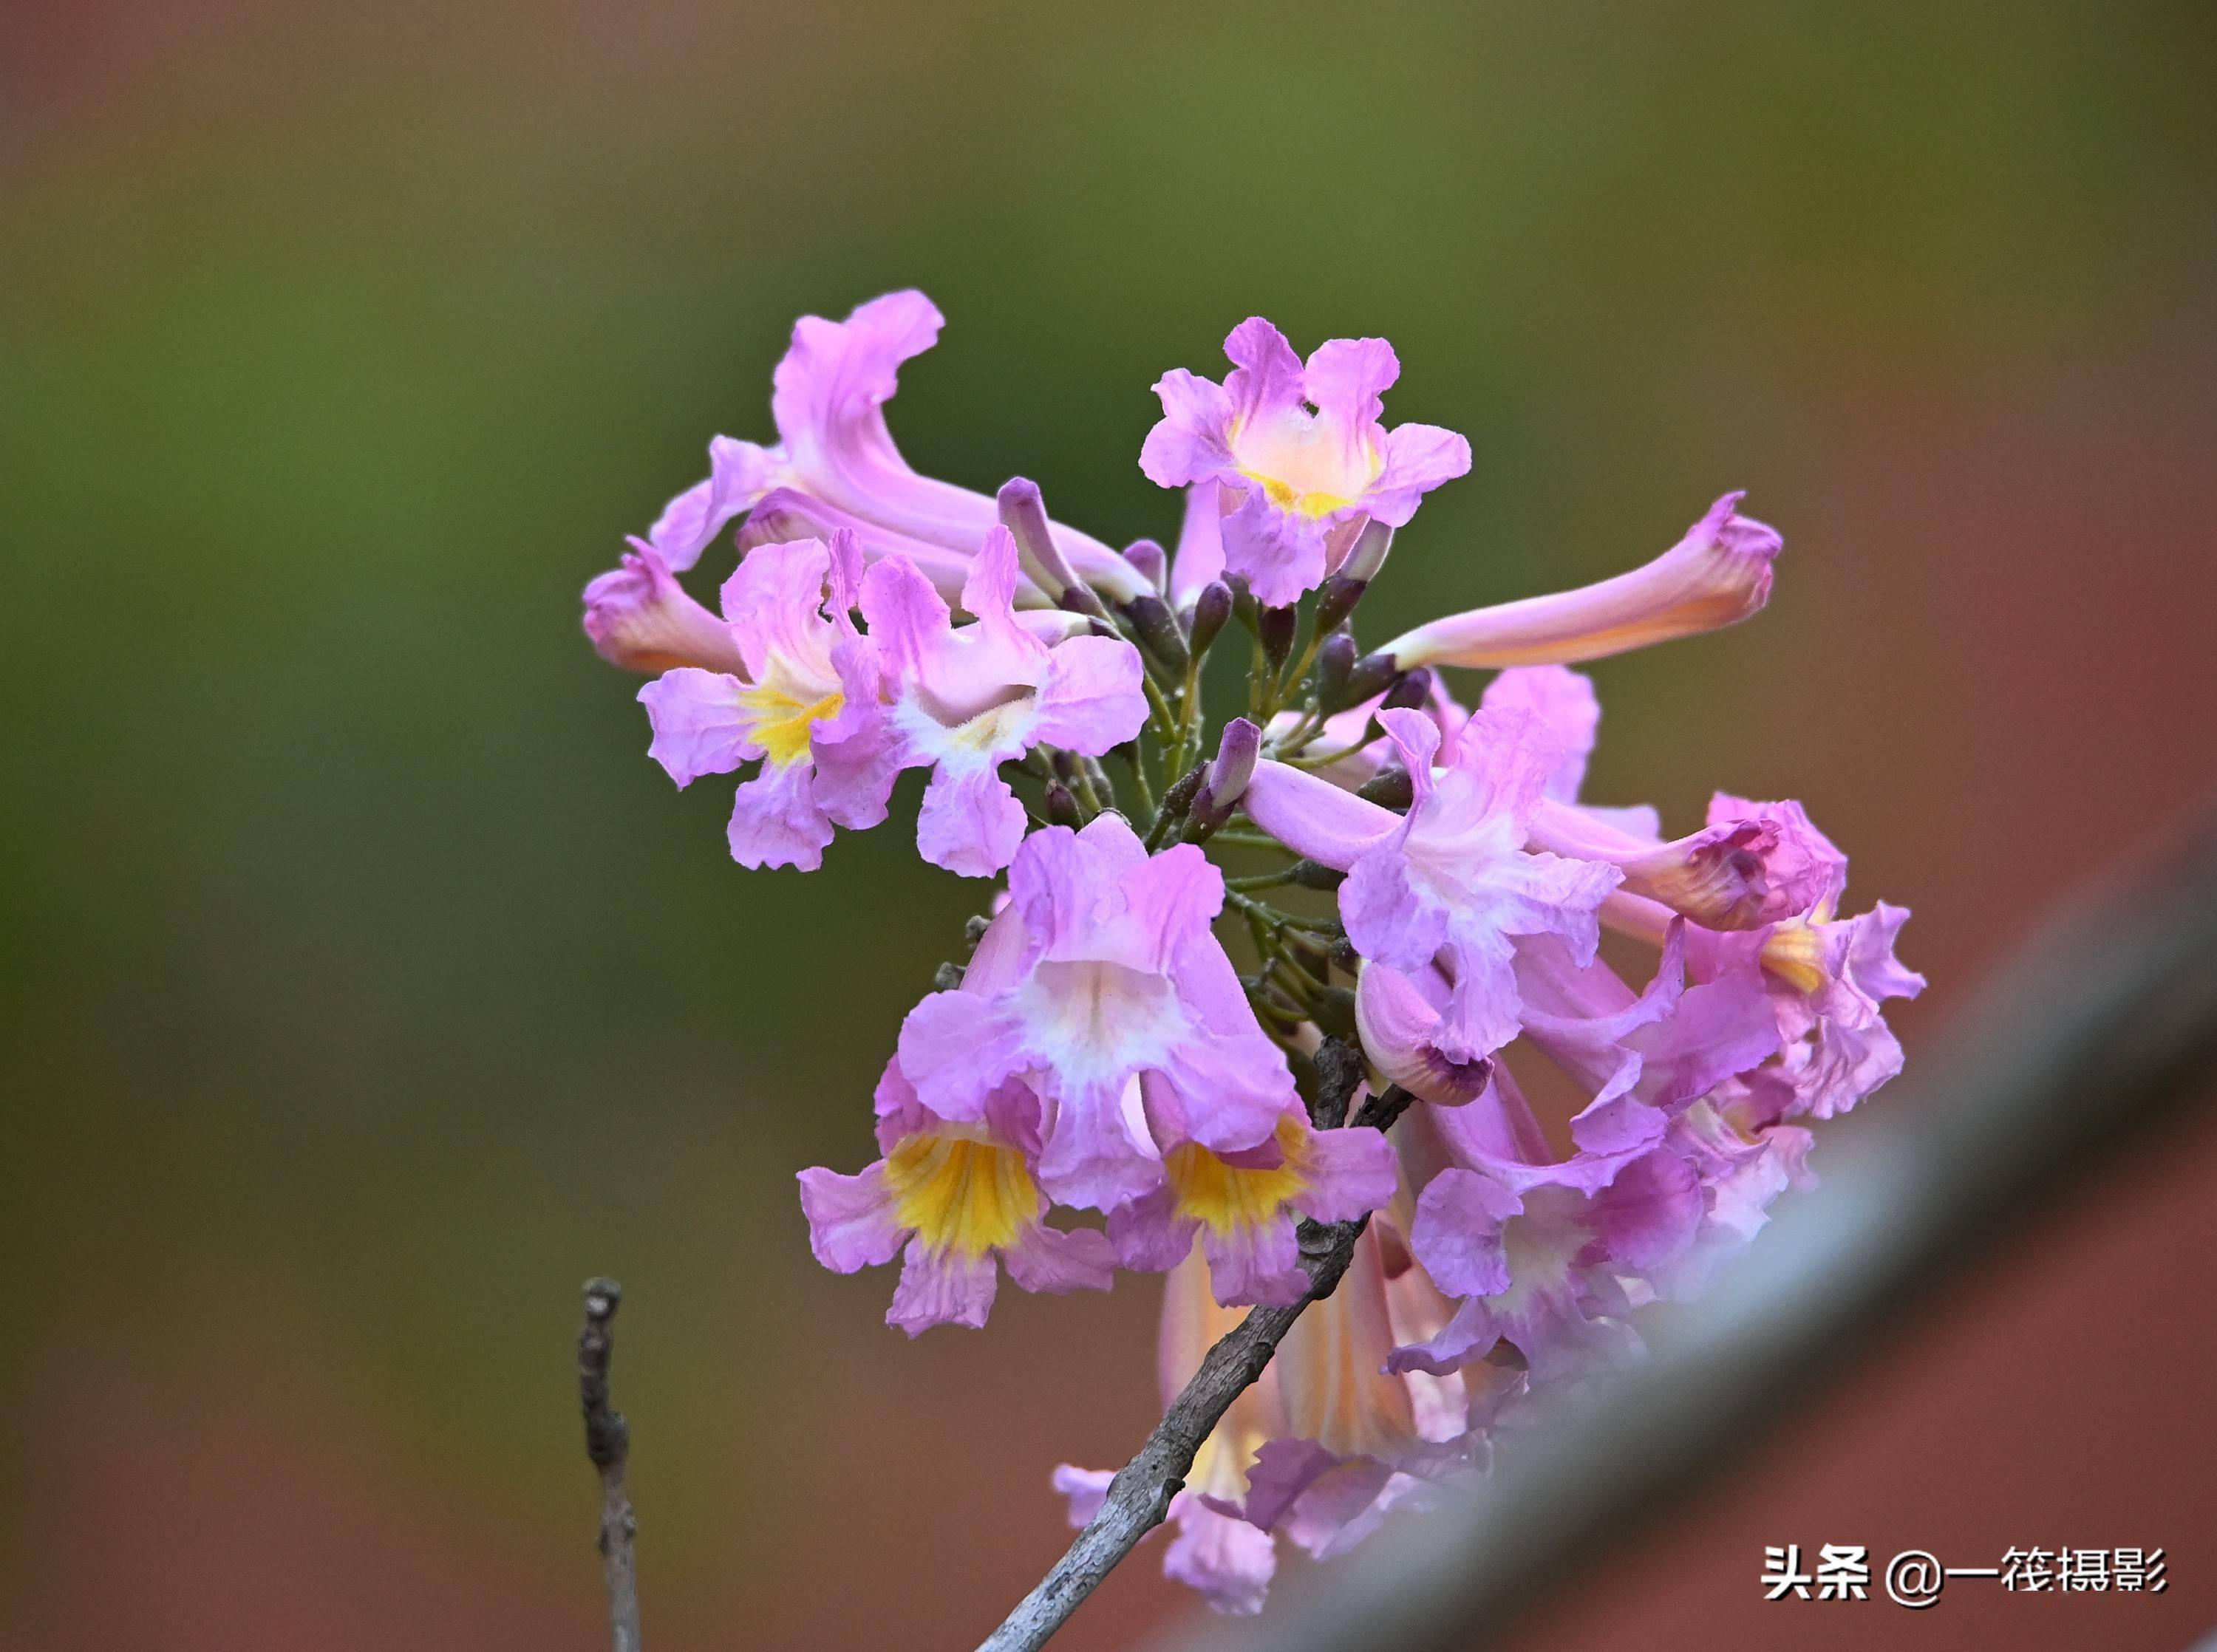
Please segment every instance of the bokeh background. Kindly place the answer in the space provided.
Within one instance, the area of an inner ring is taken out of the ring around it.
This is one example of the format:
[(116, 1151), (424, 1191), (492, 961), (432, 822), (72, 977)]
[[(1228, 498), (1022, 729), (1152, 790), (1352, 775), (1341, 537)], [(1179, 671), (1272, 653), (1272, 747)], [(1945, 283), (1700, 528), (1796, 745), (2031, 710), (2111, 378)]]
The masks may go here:
[[(1177, 506), (1134, 468), (1163, 369), (1215, 371), (1230, 324), (1266, 312), (1297, 339), (1382, 332), (1406, 364), (1388, 412), (1468, 432), (1477, 470), (1428, 501), (1362, 616), (1366, 631), (1606, 575), (1658, 552), (1728, 486), (1788, 536), (1774, 604), (1755, 625), (1596, 668), (1608, 712), (1592, 793), (1694, 819), (1710, 787), (1802, 798), (1856, 856), (1856, 894), (1915, 906), (1905, 950), (1934, 987), (1899, 1018), (1913, 1060), (2045, 901), (2203, 788), (2217, 768), (2217, 15), (2202, 4), (1067, 7), (395, 0), (8, 0), (0, 28), (0, 547), (7, 560), (0, 826), (0, 1218), (9, 1298), (0, 1342), (0, 1644), (32, 1652), (587, 1649), (606, 1644), (570, 1361), (582, 1277), (625, 1280), (617, 1394), (631, 1418), (652, 1647), (967, 1647), (1060, 1548), (1049, 1467), (1121, 1461), (1152, 1418), (1152, 1291), (1002, 1302), (988, 1335), (885, 1329), (886, 1276), (833, 1279), (808, 1261), (793, 1172), (868, 1157), (868, 1085), (980, 890), (916, 864), (900, 828), (840, 840), (822, 875), (742, 874), (723, 855), (719, 785), (677, 796), (645, 758), (642, 715), (577, 633), (576, 590), (701, 468), (708, 435), (767, 435), (768, 378), (794, 317), (920, 284), (951, 318), (941, 347), (907, 372), (892, 422), (918, 468), (985, 489), (1018, 472), (1104, 538), (1170, 533)], [(1519, 1634), (1527, 1647), (2182, 1647), (2217, 1618), (2212, 1129), (2206, 1107), (2094, 1183), (1801, 1409), (1749, 1470), (1668, 1514)], [(2004, 1545), (2167, 1546), (2173, 1587), (2162, 1598), (1950, 1596), (1937, 1611), (1759, 1604), (1761, 1546), (1831, 1540), (1991, 1563)], [(1117, 1648), (1185, 1607), (1148, 1551), (1067, 1632), (1071, 1649)]]

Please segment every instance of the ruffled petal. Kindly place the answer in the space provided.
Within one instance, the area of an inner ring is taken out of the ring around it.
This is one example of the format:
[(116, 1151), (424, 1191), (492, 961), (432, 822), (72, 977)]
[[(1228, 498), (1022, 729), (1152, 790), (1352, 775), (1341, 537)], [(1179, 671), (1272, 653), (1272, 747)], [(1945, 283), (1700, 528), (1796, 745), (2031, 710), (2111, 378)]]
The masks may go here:
[(920, 1237), (910, 1241), (886, 1321), (912, 1337), (938, 1323), (957, 1323), (977, 1329), (984, 1326), (996, 1294), (998, 1272), (991, 1254), (966, 1259), (952, 1251), (931, 1251)]
[(857, 1175), (843, 1175), (818, 1167), (799, 1172), (801, 1202), (809, 1224), (811, 1248), (818, 1263), (835, 1273), (848, 1273), (890, 1261), (910, 1233), (894, 1219), (892, 1199), (885, 1184), (882, 1160)]
[(748, 686), (733, 675), (689, 667), (670, 670), (640, 688), (637, 698), (647, 709), (653, 736), (648, 755), (664, 767), (680, 788), (704, 774), (732, 772), (763, 753), (750, 738), (756, 718), (742, 702)]
[(1144, 668), (1137, 650), (1121, 639), (1082, 635), (1053, 648), (1037, 702), (1037, 721), (1032, 729), (1035, 740), (1090, 755), (1100, 755), (1135, 737), (1146, 722), (1148, 709), (1142, 687)]
[(919, 854), (929, 863), (966, 877), (991, 877), (1010, 865), (1025, 833), (1026, 817), (1023, 806), (994, 766), (957, 767), (942, 762), (935, 771), (919, 810), (917, 841)]
[(1013, 1281), (1026, 1291), (1062, 1293), (1080, 1289), (1108, 1290), (1113, 1283), (1116, 1256), (1107, 1235), (1094, 1230), (1061, 1230), (1036, 1223), (1022, 1231), (1017, 1243), (1002, 1252), (1002, 1261)]
[(832, 823), (815, 802), (813, 770), (804, 762), (787, 765), (765, 764), (759, 774), (738, 786), (726, 835), (733, 861), (750, 869), (791, 866), (805, 872), (820, 868), (823, 851), (835, 835)]

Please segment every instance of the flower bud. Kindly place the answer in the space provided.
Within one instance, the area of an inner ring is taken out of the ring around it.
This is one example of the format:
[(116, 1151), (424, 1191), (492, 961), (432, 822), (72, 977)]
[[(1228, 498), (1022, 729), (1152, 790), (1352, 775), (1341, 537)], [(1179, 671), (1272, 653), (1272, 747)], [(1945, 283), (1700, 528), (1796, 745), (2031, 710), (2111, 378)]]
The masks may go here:
[(1335, 574), (1327, 577), (1319, 587), (1316, 625), (1319, 632), (1332, 633), (1350, 616), (1366, 592), (1368, 582), (1349, 577), (1343, 574)]
[(1251, 635), (1259, 635), (1259, 616), (1260, 611), (1244, 575), (1232, 575), (1226, 578), (1233, 596), (1232, 613)]
[(1121, 611), (1133, 627), (1143, 646), (1172, 673), (1183, 675), (1192, 659), (1187, 642), (1167, 602), (1160, 596), (1151, 593), (1143, 595), (1121, 606)]
[(1243, 795), (1255, 769), (1261, 743), (1261, 731), (1256, 724), (1244, 718), (1235, 718), (1227, 724), (1220, 737), (1220, 750), (1207, 778), (1209, 791), (1218, 805), (1228, 811)]
[(1123, 553), (1125, 558), (1158, 593), (1167, 589), (1168, 560), (1165, 552), (1159, 543), (1151, 539), (1141, 539), (1127, 546)]
[(1426, 706), (1431, 697), (1432, 676), (1429, 669), (1421, 667), (1402, 674), (1387, 691), (1380, 706), (1381, 710), (1402, 708), (1419, 711)]
[(1337, 890), (1345, 880), (1347, 873), (1311, 859), (1303, 858), (1289, 868), (1286, 876), (1297, 886), (1326, 891)]
[(1405, 812), (1414, 803), (1413, 780), (1409, 771), (1397, 763), (1381, 769), (1359, 788), (1356, 795), (1366, 800), (1398, 812)]
[(1299, 623), (1298, 607), (1290, 606), (1262, 609), (1258, 616), (1257, 631), (1269, 671), (1275, 673), (1281, 671), (1291, 653)]
[(1374, 652), (1357, 658), (1337, 694), (1322, 700), (1322, 707), (1328, 714), (1343, 711), (1382, 693), (1394, 681), (1398, 669), (1391, 656), (1380, 652)]
[(1075, 829), (1082, 825), (1082, 817), (1074, 795), (1067, 786), (1058, 780), (1048, 783), (1045, 792), (1046, 811), (1051, 824)]
[(997, 496), (999, 518), (1016, 539), (1022, 572), (1060, 606), (1078, 613), (1098, 614), (1103, 613), (1097, 595), (1076, 576), (1054, 539), (1040, 488), (1028, 478), (1016, 478), (1004, 484)]
[(1224, 628), (1232, 612), (1235, 599), (1230, 587), (1221, 581), (1213, 581), (1203, 586), (1196, 596), (1190, 617), (1189, 643), (1194, 657), (1204, 656)]
[(1319, 703), (1329, 706), (1336, 703), (1344, 689), (1357, 660), (1357, 645), (1352, 635), (1343, 632), (1331, 634), (1319, 648), (1314, 668), (1314, 676)]
[(1246, 790), (1254, 772), (1260, 749), (1261, 731), (1253, 722), (1243, 718), (1232, 719), (1224, 729), (1218, 752), (1194, 795), (1183, 838), (1186, 842), (1201, 843), (1225, 824)]
[(1364, 1051), (1380, 1074), (1423, 1100), (1450, 1106), (1467, 1104), (1482, 1093), (1491, 1076), (1491, 1061), (1484, 1056), (1464, 1063), (1448, 1059), (1436, 1044), (1442, 1014), (1405, 974), (1372, 962), (1362, 969), (1356, 994), (1355, 1012)]
[(1367, 521), (1362, 532), (1337, 572), (1337, 576), (1363, 586), (1374, 580), (1382, 570), (1393, 539), (1394, 528), (1373, 518)]

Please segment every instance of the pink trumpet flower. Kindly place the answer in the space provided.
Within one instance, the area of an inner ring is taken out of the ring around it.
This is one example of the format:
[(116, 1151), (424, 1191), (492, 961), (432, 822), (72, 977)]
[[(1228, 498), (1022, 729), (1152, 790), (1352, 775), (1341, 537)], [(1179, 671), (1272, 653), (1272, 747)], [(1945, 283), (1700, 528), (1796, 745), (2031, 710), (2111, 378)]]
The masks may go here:
[(1579, 663), (1732, 625), (1757, 613), (1769, 599), (1772, 562), (1783, 545), (1775, 530), (1737, 514), (1741, 492), (1720, 497), (1677, 545), (1640, 569), (1569, 592), (1500, 604), (1430, 621), (1387, 643), (1380, 650), (1405, 670), (1423, 664), (1496, 668)]
[[(1384, 339), (1328, 340), (1303, 363), (1278, 329), (1257, 317), (1234, 328), (1224, 348), (1236, 367), (1220, 385), (1181, 369), (1166, 373), (1155, 387), (1164, 414), (1144, 442), (1139, 465), (1148, 478), (1164, 487), (1195, 486), (1197, 502), (1215, 485), (1223, 511), (1220, 531), (1224, 568), (1247, 579), (1258, 603), (1281, 607), (1316, 587), (1347, 553), (1367, 521), (1403, 526), (1413, 516), (1423, 493), (1469, 471), (1472, 453), (1465, 438), (1438, 427), (1408, 423), (1389, 431), (1381, 425), (1382, 393), (1399, 379), (1399, 361)], [(1207, 552), (1196, 550), (1195, 569), (1185, 568), (1183, 546), (1176, 589), (1189, 583)]]

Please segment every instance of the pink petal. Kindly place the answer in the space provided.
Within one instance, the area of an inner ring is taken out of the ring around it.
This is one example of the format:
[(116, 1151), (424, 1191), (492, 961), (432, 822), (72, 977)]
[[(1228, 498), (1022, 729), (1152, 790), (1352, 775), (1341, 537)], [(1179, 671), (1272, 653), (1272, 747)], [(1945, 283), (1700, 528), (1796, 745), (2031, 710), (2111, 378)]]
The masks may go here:
[(637, 698), (647, 709), (653, 737), (648, 752), (682, 788), (703, 774), (732, 772), (762, 753), (750, 737), (756, 719), (739, 702), (748, 687), (735, 676), (695, 668), (672, 669), (640, 688)]
[(750, 868), (791, 866), (807, 872), (820, 867), (823, 850), (834, 836), (832, 823), (815, 802), (812, 769), (803, 761), (784, 766), (765, 765), (758, 775), (738, 786), (727, 832), (730, 851), (737, 864)]

